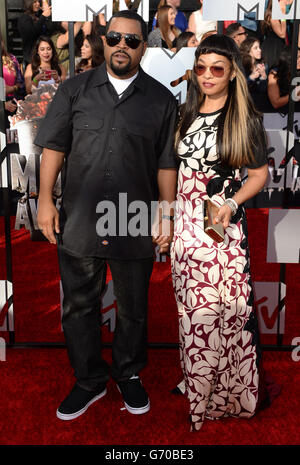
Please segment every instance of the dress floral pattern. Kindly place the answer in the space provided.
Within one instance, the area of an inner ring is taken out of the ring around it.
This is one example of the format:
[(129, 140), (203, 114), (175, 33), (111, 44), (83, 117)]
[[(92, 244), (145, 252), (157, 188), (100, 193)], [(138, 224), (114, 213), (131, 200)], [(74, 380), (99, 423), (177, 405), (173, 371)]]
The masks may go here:
[(187, 395), (190, 403), (191, 430), (200, 430), (205, 417), (213, 419), (226, 416), (251, 417), (255, 413), (258, 397), (258, 363), (260, 356), (258, 351), (256, 334), (257, 322), (252, 306), (253, 296), (250, 273), (246, 217), (244, 207), (240, 206), (225, 233), (224, 243), (216, 243), (203, 231), (203, 201), (209, 197), (215, 204), (221, 206), (226, 198), (232, 197), (241, 186), (240, 170), (228, 168), (221, 165), (217, 152), (216, 143), (218, 113), (199, 114), (179, 146), (180, 167), (179, 167), (175, 230), (171, 251), (172, 276), (179, 316), (179, 328), (180, 358), (184, 379), (180, 386), (183, 393)]

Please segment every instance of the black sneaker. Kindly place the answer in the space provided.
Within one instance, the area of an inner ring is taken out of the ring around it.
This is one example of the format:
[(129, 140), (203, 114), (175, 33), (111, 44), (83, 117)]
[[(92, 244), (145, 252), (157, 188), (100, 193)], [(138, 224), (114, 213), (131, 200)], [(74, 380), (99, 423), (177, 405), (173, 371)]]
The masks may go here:
[(88, 391), (75, 384), (75, 385), (70, 393), (61, 404), (57, 410), (56, 415), (59, 419), (64, 420), (71, 420), (76, 418), (83, 414), (87, 410), (90, 405), (102, 397), (107, 393), (106, 384), (105, 384), (97, 391)]
[(122, 395), (126, 409), (133, 414), (144, 414), (150, 410), (150, 401), (147, 393), (142, 385), (141, 381), (139, 377), (134, 374), (129, 380), (118, 382), (118, 388)]

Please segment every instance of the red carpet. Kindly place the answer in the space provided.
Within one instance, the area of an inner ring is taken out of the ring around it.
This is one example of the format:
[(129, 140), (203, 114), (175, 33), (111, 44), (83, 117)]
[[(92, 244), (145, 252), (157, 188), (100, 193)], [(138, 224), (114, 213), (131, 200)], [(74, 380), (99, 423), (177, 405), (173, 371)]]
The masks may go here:
[[(107, 396), (92, 406), (84, 416), (72, 422), (63, 422), (55, 418), (56, 408), (74, 383), (65, 349), (7, 349), (7, 362), (0, 362), (0, 444), (178, 444), (299, 444), (299, 430), (300, 404), (298, 390), (300, 379), (300, 363), (292, 362), (291, 352), (264, 352), (265, 368), (282, 387), (282, 393), (269, 408), (250, 420), (227, 419), (215, 422), (207, 421), (200, 433), (189, 433), (187, 401), (182, 397), (173, 396), (170, 392), (180, 378), (177, 350), (149, 350), (149, 363), (142, 376), (151, 398), (152, 407), (149, 413), (140, 417), (131, 415), (126, 411), (120, 411), (122, 404), (115, 386), (111, 381)], [(12, 231), (13, 243), (13, 266), (15, 329), (16, 342), (63, 342), (60, 324), (59, 291), (59, 279), (55, 247), (45, 242), (31, 242), (27, 230)], [(165, 263), (156, 263), (151, 281), (149, 300), (149, 342), (177, 342), (177, 313), (171, 281), (169, 260)], [(253, 281), (279, 281), (280, 264), (266, 264), (268, 209), (251, 209), (247, 211), (248, 219), (252, 274)], [(286, 331), (283, 340), (284, 345), (290, 345), (293, 338), (300, 337), (300, 310), (299, 297), (300, 265), (287, 265)], [(2, 220), (0, 226), (0, 280), (6, 279), (5, 262), (5, 241)], [(264, 344), (276, 344), (276, 336), (261, 337)], [(112, 337), (105, 328), (104, 340), (109, 341)], [(110, 352), (107, 348), (105, 355), (109, 360)], [(8, 337), (3, 332), (0, 337)]]
[[(284, 386), (282, 392), (270, 407), (249, 420), (239, 419), (207, 420), (200, 432), (189, 433), (188, 406), (184, 397), (169, 393), (181, 375), (178, 368), (178, 355), (176, 350), (149, 350), (149, 364), (142, 374), (143, 381), (148, 390), (151, 401), (151, 411), (143, 416), (132, 415), (125, 410), (120, 410), (123, 406), (120, 395), (113, 382), (109, 382), (107, 395), (90, 407), (86, 414), (73, 421), (65, 422), (57, 419), (55, 415), (56, 408), (73, 384), (72, 371), (69, 367), (65, 349), (9, 349), (6, 362), (0, 363), (0, 394), (0, 444), (71, 445), (110, 445), (114, 444), (145, 445), (217, 445), (238, 444), (242, 445), (299, 444), (300, 438), (299, 425), (300, 427), (299, 402), (300, 364), (292, 361), (289, 353), (265, 353), (265, 366), (275, 379)], [(108, 348), (103, 353), (108, 361), (110, 352)]]

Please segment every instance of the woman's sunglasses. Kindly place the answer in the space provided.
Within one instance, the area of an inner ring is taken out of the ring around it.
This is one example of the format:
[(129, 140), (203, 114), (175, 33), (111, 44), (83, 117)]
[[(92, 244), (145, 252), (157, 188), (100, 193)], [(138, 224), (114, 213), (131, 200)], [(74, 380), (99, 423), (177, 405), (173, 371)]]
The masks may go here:
[(123, 37), (124, 39), (126, 44), (129, 48), (133, 49), (137, 49), (140, 44), (140, 43), (144, 41), (137, 36), (138, 35), (128, 33), (124, 34), (122, 34), (118, 32), (111, 31), (106, 34), (106, 42), (108, 46), (113, 47), (120, 43)]
[(203, 65), (195, 65), (194, 67), (194, 71), (197, 75), (198, 76), (202, 76), (205, 72), (207, 68), (208, 68), (213, 76), (219, 78), (223, 77), (225, 73), (225, 69), (223, 67), (214, 65), (209, 67), (207, 67)]

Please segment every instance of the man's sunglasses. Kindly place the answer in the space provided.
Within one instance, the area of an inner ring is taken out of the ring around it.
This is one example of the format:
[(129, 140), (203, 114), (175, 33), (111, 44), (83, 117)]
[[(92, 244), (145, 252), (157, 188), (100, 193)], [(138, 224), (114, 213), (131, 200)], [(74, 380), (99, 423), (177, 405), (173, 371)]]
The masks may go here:
[(203, 65), (195, 65), (194, 67), (194, 71), (197, 75), (198, 76), (202, 76), (205, 72), (207, 68), (208, 68), (213, 76), (219, 78), (223, 77), (225, 73), (225, 69), (223, 67), (214, 65), (209, 67), (207, 67)]
[(139, 38), (140, 37), (135, 34), (129, 34), (131, 33), (122, 34), (118, 32), (111, 31), (106, 34), (106, 42), (108, 46), (113, 47), (120, 43), (123, 37), (124, 39), (126, 44), (129, 48), (133, 49), (137, 49), (143, 40)]

